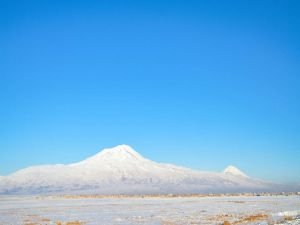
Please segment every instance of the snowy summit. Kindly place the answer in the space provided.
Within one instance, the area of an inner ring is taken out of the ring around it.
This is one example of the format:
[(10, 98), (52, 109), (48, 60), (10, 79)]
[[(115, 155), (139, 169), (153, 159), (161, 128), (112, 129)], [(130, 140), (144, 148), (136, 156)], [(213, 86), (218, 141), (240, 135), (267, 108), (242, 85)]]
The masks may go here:
[(85, 162), (89, 163), (105, 160), (115, 161), (130, 160), (143, 160), (143, 157), (129, 146), (124, 144), (123, 145), (119, 145), (115, 147), (106, 149), (103, 150), (94, 156), (91, 157), (82, 162)]

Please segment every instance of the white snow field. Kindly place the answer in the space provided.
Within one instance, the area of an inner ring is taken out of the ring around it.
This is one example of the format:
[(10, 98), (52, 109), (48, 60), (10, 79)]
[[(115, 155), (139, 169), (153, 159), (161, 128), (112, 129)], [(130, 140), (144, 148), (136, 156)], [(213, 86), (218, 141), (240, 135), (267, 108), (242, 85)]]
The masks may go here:
[(290, 196), (244, 196), (210, 197), (152, 197), (136, 198), (132, 197), (124, 198), (88, 198), (78, 197), (68, 198), (61, 196), (0, 196), (0, 225), (44, 225), (48, 224), (65, 225), (78, 225), (83, 224), (90, 225), (122, 225), (135, 224), (140, 225), (144, 224), (159, 225), (217, 224), (300, 224), (300, 196), (294, 195)]
[(113, 148), (105, 149), (97, 154), (80, 162), (66, 165), (61, 164), (53, 165), (34, 166), (20, 170), (10, 175), (6, 176), (0, 177), (0, 194), (38, 194), (43, 193), (47, 194), (51, 193), (82, 194), (155, 194), (184, 193), (190, 194), (193, 193), (223, 193), (275, 191), (299, 191), (299, 187), (286, 187), (282, 185), (276, 185), (272, 183), (249, 177), (238, 169), (232, 166), (227, 167), (223, 172), (206, 172), (194, 170), (169, 164), (159, 163), (150, 160), (143, 157), (129, 146), (125, 145), (120, 145)]

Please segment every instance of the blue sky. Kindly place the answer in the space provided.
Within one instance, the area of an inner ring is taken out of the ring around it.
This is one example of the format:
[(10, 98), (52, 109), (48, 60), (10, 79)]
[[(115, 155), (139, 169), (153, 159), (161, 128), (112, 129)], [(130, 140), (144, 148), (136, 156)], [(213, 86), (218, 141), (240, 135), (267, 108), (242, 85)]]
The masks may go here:
[(75, 162), (94, 154), (104, 147), (110, 147), (120, 144), (129, 144), (144, 156), (160, 162), (167, 162), (202, 170), (220, 171), (229, 164), (233, 164), (252, 176), (282, 182), (300, 182), (300, 172), (300, 4), (294, 1), (107, 1), (0, 1), (0, 175), (6, 175), (29, 165)]

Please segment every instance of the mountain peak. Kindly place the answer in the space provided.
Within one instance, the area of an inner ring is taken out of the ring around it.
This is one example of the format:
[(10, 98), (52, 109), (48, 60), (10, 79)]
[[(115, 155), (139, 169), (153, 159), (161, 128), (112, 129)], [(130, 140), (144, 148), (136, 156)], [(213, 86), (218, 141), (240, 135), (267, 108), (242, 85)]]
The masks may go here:
[(236, 176), (244, 177), (248, 177), (246, 174), (237, 168), (231, 165), (227, 167), (226, 168), (223, 172), (224, 174), (228, 174)]
[(121, 144), (123, 145), (119, 145), (112, 148), (108, 148), (104, 149), (95, 155), (85, 160), (90, 162), (93, 161), (97, 161), (102, 160), (109, 161), (132, 160), (140, 160), (144, 159), (142, 156), (131, 147), (129, 145)]
[(103, 150), (116, 151), (124, 151), (129, 152), (133, 152), (137, 153), (136, 152), (131, 146), (125, 144), (121, 144), (114, 147), (105, 149)]
[(112, 148), (107, 148), (102, 150), (100, 153), (105, 154), (109, 153), (110, 154), (128, 154), (134, 156), (140, 156), (140, 154), (135, 151), (131, 146), (124, 144), (120, 145), (118, 145)]

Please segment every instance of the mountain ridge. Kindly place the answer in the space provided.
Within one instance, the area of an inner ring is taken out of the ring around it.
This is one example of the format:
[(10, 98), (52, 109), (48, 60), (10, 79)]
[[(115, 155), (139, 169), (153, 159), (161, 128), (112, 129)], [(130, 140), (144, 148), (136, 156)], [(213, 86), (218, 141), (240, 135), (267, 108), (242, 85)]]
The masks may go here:
[(119, 145), (112, 148), (106, 148), (94, 155), (76, 163), (68, 164), (44, 165), (25, 168), (18, 171), (8, 176), (0, 177), (0, 194), (7, 194), (74, 193), (117, 194), (125, 194), (138, 193), (143, 194), (190, 193), (225, 192), (263, 191), (271, 189), (270, 183), (249, 177), (234, 166), (229, 166), (222, 172), (204, 172), (191, 169), (170, 164), (158, 163), (145, 158), (128, 145)]

